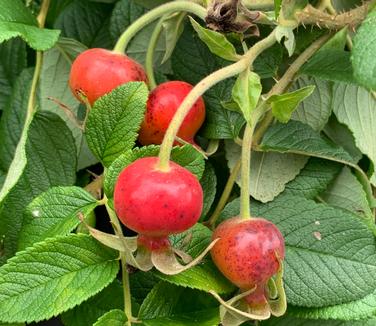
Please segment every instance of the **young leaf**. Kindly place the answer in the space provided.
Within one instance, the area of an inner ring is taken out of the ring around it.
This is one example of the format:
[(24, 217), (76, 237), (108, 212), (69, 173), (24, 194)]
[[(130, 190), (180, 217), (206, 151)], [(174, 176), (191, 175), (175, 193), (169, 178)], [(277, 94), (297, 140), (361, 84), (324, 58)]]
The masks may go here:
[(276, 27), (276, 37), (278, 42), (281, 43), (281, 42), (284, 37), (284, 41), (283, 44), (287, 50), (290, 57), (291, 56), (292, 56), (295, 50), (295, 46), (296, 46), (294, 33), (292, 27), (288, 27), (280, 25)]
[(3, 250), (0, 255), (0, 265), (2, 264), (16, 252), (19, 232), (22, 227), (24, 219), (23, 214), (24, 210), (34, 197), (53, 186), (63, 185), (70, 185), (75, 182), (76, 174), (76, 150), (73, 137), (70, 131), (64, 122), (57, 116), (51, 113), (41, 112), (37, 112), (29, 128), (27, 140), (25, 146), (25, 155), (28, 159), (27, 163), (21, 171), (19, 176), (15, 182), (15, 186), (6, 194), (0, 212), (0, 234), (4, 237)]
[(25, 215), (24, 224), (20, 234), (19, 243), (19, 250), (22, 250), (31, 245), (47, 238), (59, 235), (65, 235), (72, 231), (80, 222), (78, 212), (86, 216), (97, 206), (97, 202), (95, 198), (83, 189), (79, 187), (53, 187), (36, 198), (32, 202), (27, 208)]
[[(339, 122), (344, 123), (352, 132), (354, 136), (356, 145), (361, 151), (361, 152), (369, 157), (374, 167), (376, 166), (376, 129), (374, 126), (374, 121), (376, 121), (376, 100), (371, 93), (367, 92), (364, 88), (338, 83), (334, 85), (333, 92), (333, 110)], [(373, 168), (370, 180), (374, 186), (376, 184), (376, 169)]]
[(98, 99), (95, 103), (89, 114), (86, 126), (86, 137), (90, 148), (96, 156), (107, 167), (123, 152), (133, 147), (137, 138), (137, 132), (144, 117), (144, 113), (148, 96), (148, 91), (146, 85), (140, 82), (130, 82), (116, 88), (110, 93)]
[[(266, 202), (270, 201), (283, 191), (287, 183), (296, 177), (307, 162), (307, 157), (299, 155), (291, 154), (287, 155), (278, 153), (263, 153), (253, 151), (251, 157), (251, 175), (250, 179), (251, 183), (250, 188), (250, 195), (259, 201)], [(228, 141), (225, 143), (226, 157), (229, 168), (232, 170), (239, 159), (241, 155), (241, 147), (233, 142)], [(236, 181), (239, 186), (241, 186), (240, 177), (239, 175)]]
[[(157, 156), (159, 152), (160, 146), (150, 145), (151, 146), (146, 146), (127, 151), (119, 156), (110, 166), (106, 173), (104, 186), (105, 192), (108, 197), (112, 198), (115, 184), (120, 173), (125, 167), (139, 158), (146, 157)], [(191, 145), (186, 145), (181, 147), (174, 147), (172, 151), (171, 160), (186, 168), (196, 175), (198, 179), (200, 179), (205, 169), (205, 164), (202, 155), (196, 151)]]
[(275, 151), (285, 153), (298, 153), (318, 157), (350, 164), (354, 164), (355, 160), (342, 148), (321, 137), (319, 133), (317, 133), (308, 126), (300, 122), (291, 120), (287, 125), (283, 124), (275, 124), (268, 129), (264, 136), (260, 146), (262, 150), (271, 151)]
[(26, 59), (27, 59), (26, 46), (24, 42), (20, 38), (16, 38), (0, 44), (0, 83), (2, 86), (0, 89), (0, 111), (4, 109), (12, 92), (12, 89), (14, 86), (18, 77), (27, 64)]
[(269, 98), (268, 98), (267, 102), (271, 104), (273, 114), (277, 119), (279, 121), (283, 123), (287, 123), (290, 119), (292, 114), (299, 104), (301, 102), (306, 98), (311, 95), (315, 88), (314, 86), (307, 86), (298, 90), (280, 95), (273, 95)]
[[(207, 258), (202, 263), (193, 267), (188, 270), (176, 275), (167, 275), (156, 271), (155, 275), (161, 279), (173, 284), (194, 289), (198, 289), (206, 292), (213, 290), (218, 293), (228, 293), (233, 291), (234, 287), (218, 270), (212, 262), (212, 261)], [(195, 226), (183, 233), (170, 237), (171, 242), (174, 247), (187, 253), (194, 258), (198, 256), (211, 242), (211, 231), (201, 224), (196, 224)]]
[(114, 309), (122, 309), (124, 305), (123, 290), (121, 283), (116, 279), (109, 285), (100, 292), (86, 301), (70, 310), (62, 314), (62, 320), (65, 326), (76, 326), (91, 325), (95, 323), (99, 318), (107, 312)]
[[(199, 38), (195, 37), (191, 26), (187, 25), (177, 44), (171, 60), (174, 77), (178, 80), (184, 80), (194, 85), (202, 79), (214, 71), (228, 64), (228, 63), (211, 53), (206, 46)], [(210, 139), (233, 139), (237, 137), (245, 121), (241, 114), (237, 112), (232, 112), (223, 108), (222, 102), (231, 99), (231, 92), (235, 79), (228, 79), (219, 83), (206, 92), (203, 97), (206, 105), (206, 118), (205, 125), (202, 129), (202, 135)]]
[(24, 5), (21, 0), (2, 0), (0, 4), (0, 43), (15, 37), (19, 36), (31, 46), (34, 50), (44, 51), (52, 47), (56, 42), (60, 33), (58, 30), (40, 29), (36, 19), (30, 11)]
[(97, 320), (98, 321), (93, 324), (93, 326), (109, 326), (107, 325), (116, 326), (124, 326), (127, 320), (124, 311), (118, 309), (114, 309), (106, 313)]
[(220, 33), (203, 27), (199, 24), (191, 17), (189, 17), (192, 25), (201, 40), (207, 45), (211, 52), (220, 57), (226, 60), (233, 61), (237, 61), (239, 57), (236, 52), (235, 47), (227, 39), (224, 35)]
[(342, 208), (362, 217), (362, 218), (366, 218), (373, 220), (373, 215), (365, 193), (362, 186), (354, 175), (353, 175), (348, 167), (344, 167), (342, 171), (324, 193), (320, 196), (324, 201), (330, 205), (337, 207)]
[(101, 245), (88, 235), (75, 234), (67, 236), (52, 238), (36, 244), (9, 260), (7, 264), (0, 268), (0, 320), (8, 322), (25, 322), (38, 321), (50, 318), (81, 303), (105, 287), (115, 278), (119, 268), (116, 258), (117, 253)]
[(247, 69), (239, 75), (232, 90), (232, 97), (239, 107), (244, 116), (245, 120), (250, 123), (252, 119), (252, 113), (256, 107), (260, 96), (262, 88), (259, 76), (255, 73)]
[(309, 125), (316, 131), (321, 131), (327, 123), (332, 112), (331, 99), (332, 101), (332, 83), (315, 78), (304, 76), (300, 76), (292, 86), (291, 90), (297, 90), (313, 84), (314, 90), (311, 95), (299, 104), (297, 108), (292, 114), (291, 118), (302, 122)]
[[(286, 247), (285, 269), (284, 278), (287, 297), (289, 304), (304, 307), (322, 307), (334, 305), (361, 299), (375, 291), (376, 279), (372, 276), (376, 267), (376, 252), (375, 239), (371, 230), (356, 216), (341, 209), (336, 209), (324, 204), (319, 204), (301, 197), (287, 195), (279, 197), (267, 204), (251, 203), (252, 216), (262, 216), (276, 224), (284, 236)], [(239, 200), (230, 203), (222, 214), (222, 218), (227, 218), (239, 212)]]
[(376, 31), (376, 11), (374, 8), (368, 15), (359, 28), (354, 38), (354, 46), (353, 46), (351, 59), (354, 70), (354, 75), (358, 82), (366, 88), (376, 90), (376, 63), (375, 59), (376, 45), (375, 39)]

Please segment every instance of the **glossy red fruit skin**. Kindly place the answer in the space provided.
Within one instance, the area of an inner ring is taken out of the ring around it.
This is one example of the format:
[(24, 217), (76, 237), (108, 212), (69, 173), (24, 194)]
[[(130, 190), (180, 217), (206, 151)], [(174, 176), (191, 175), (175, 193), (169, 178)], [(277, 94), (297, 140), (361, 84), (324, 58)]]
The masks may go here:
[(119, 218), (124, 225), (144, 236), (163, 239), (163, 237), (185, 231), (196, 223), (201, 215), (203, 203), (203, 194), (201, 186), (196, 177), (188, 170), (173, 162), (170, 162), (170, 170), (165, 172), (155, 169), (159, 158), (155, 157), (140, 158), (125, 168), (120, 174), (115, 187), (114, 196), (114, 202), (115, 210)]
[(281, 261), (284, 259), (285, 253), (284, 238), (278, 228), (272, 223), (262, 218), (254, 218), (246, 220), (238, 217), (234, 217), (223, 222), (217, 227), (212, 236), (213, 240), (219, 238), (220, 239), (211, 250), (211, 255), (214, 262), (221, 272), (233, 283), (242, 290), (248, 290), (257, 285), (260, 290), (253, 295), (261, 300), (265, 299), (262, 292), (266, 283), (271, 277), (277, 273), (280, 266), (276, 253)]
[(147, 78), (144, 70), (141, 65), (124, 54), (117, 53), (104, 49), (96, 48), (92, 48), (81, 53), (74, 61), (71, 68), (69, 81), (69, 85), (76, 98), (82, 102), (81, 93), (85, 95), (91, 105), (100, 97), (108, 93), (122, 84), (132, 81), (142, 81), (147, 82)]
[[(194, 86), (182, 81), (170, 81), (161, 84), (158, 86), (150, 93), (147, 104), (146, 114), (139, 133), (139, 140), (142, 145), (157, 144), (161, 144), (165, 133), (175, 113), (184, 99)], [(181, 138), (186, 141), (194, 144), (194, 137), (196, 133), (202, 125), (205, 119), (205, 105), (201, 96), (194, 104), (185, 118), (177, 134)]]

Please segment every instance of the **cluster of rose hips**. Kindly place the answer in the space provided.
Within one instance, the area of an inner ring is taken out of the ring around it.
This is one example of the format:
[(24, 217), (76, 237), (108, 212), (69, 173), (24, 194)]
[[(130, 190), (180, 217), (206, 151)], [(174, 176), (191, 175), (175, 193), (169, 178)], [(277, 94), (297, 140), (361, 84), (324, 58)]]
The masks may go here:
[[(114, 205), (117, 216), (124, 225), (138, 233), (138, 246), (152, 252), (162, 252), (170, 249), (169, 235), (183, 232), (193, 226), (200, 217), (203, 205), (203, 192), (199, 181), (191, 172), (174, 162), (170, 162), (168, 171), (162, 171), (157, 167), (158, 157), (139, 158), (127, 167), (119, 174), (114, 193)], [(284, 241), (280, 232), (274, 224), (262, 218), (256, 218), (245, 220), (238, 217), (233, 217), (220, 224), (213, 233), (213, 240), (219, 239), (211, 250), (212, 259), (222, 273), (243, 292), (254, 289), (244, 298), (253, 311), (267, 304), (268, 281), (280, 270), (284, 254)], [(91, 105), (100, 97), (122, 84), (132, 81), (147, 82), (147, 77), (142, 66), (125, 55), (102, 49), (90, 49), (79, 55), (72, 65), (70, 80), (70, 87), (80, 101), (84, 95)], [(142, 145), (161, 144), (166, 130), (175, 112), (192, 88), (191, 84), (181, 81), (170, 81), (161, 84), (151, 92), (148, 99), (145, 117), (139, 132), (139, 141)], [(193, 106), (180, 127), (177, 135), (185, 141), (194, 144), (194, 136), (205, 120), (205, 104), (201, 97)]]

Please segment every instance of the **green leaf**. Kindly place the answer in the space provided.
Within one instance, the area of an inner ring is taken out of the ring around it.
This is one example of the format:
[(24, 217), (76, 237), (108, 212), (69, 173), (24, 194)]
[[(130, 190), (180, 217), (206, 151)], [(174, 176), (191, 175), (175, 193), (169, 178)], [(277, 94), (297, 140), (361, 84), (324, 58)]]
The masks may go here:
[[(176, 275), (169, 275), (163, 274), (157, 271), (154, 272), (157, 277), (170, 283), (184, 287), (201, 290), (206, 292), (213, 290), (218, 293), (228, 293), (233, 291), (234, 287), (218, 270), (208, 256), (202, 263), (193, 267), (188, 270)], [(211, 231), (206, 227), (201, 224), (196, 224), (194, 227), (180, 234), (176, 235), (170, 237), (171, 242), (174, 247), (184, 251), (193, 257), (197, 257), (211, 242)]]
[(372, 10), (368, 15), (359, 28), (354, 38), (351, 61), (354, 69), (354, 76), (365, 88), (376, 90), (376, 64), (374, 54), (376, 51), (376, 10)]
[(38, 26), (36, 18), (32, 14), (24, 5), (21, 0), (2, 0), (0, 6), (0, 43), (15, 37), (19, 36), (35, 50), (43, 51), (52, 47), (56, 42), (60, 33), (58, 30), (40, 29)]
[(117, 261), (117, 253), (101, 245), (88, 235), (74, 235), (54, 238), (38, 243), (24, 251), (20, 252), (5, 265), (0, 268), (0, 320), (8, 322), (28, 322), (48, 319), (82, 302), (102, 289), (114, 279), (119, 269)]
[(24, 221), (19, 240), (19, 250), (22, 250), (31, 245), (47, 238), (59, 235), (65, 235), (72, 231), (80, 222), (78, 215), (79, 212), (86, 217), (97, 205), (96, 199), (81, 187), (54, 187), (43, 193), (33, 200), (31, 204), (28, 206), (24, 216)]
[(200, 178), (200, 183), (203, 189), (204, 197), (203, 208), (201, 218), (202, 219), (205, 217), (210, 210), (215, 198), (217, 185), (217, 179), (214, 168), (211, 164), (212, 163), (207, 162), (205, 166), (205, 169), (201, 179)]
[[(250, 185), (250, 195), (257, 200), (264, 202), (270, 201), (284, 190), (287, 183), (296, 177), (307, 162), (307, 158), (301, 155), (259, 152), (253, 151), (251, 156)], [(241, 156), (241, 147), (233, 142), (227, 141), (225, 145), (226, 156), (230, 170), (232, 170)], [(240, 176), (239, 175), (236, 181), (239, 186), (241, 186)]]
[(349, 164), (355, 164), (354, 159), (342, 148), (321, 137), (319, 133), (317, 133), (307, 125), (297, 121), (292, 120), (287, 125), (283, 124), (275, 124), (268, 129), (264, 136), (260, 146), (262, 150), (271, 151), (276, 151), (284, 153), (298, 153), (304, 155), (314, 156)]
[(278, 75), (279, 66), (281, 65), (283, 57), (283, 53), (282, 48), (279, 44), (275, 44), (275, 45), (267, 49), (260, 54), (256, 59), (253, 64), (253, 69), (260, 77), (262, 79), (274, 77)]
[(39, 92), (41, 100), (41, 109), (45, 111), (50, 111), (58, 114), (66, 122), (72, 133), (76, 141), (76, 145), (78, 153), (78, 170), (94, 164), (98, 161), (89, 150), (82, 131), (76, 123), (72, 121), (64, 110), (55, 102), (56, 100), (69, 108), (74, 115), (79, 116), (79, 102), (73, 95), (69, 87), (69, 77), (71, 66), (75, 58), (83, 51), (88, 48), (75, 40), (61, 37), (53, 48), (44, 53), (43, 62), (39, 87)]
[[(303, 318), (324, 319), (329, 319), (348, 320), (370, 318), (375, 316), (376, 312), (376, 290), (370, 294), (365, 296), (359, 300), (355, 300), (350, 302), (337, 305), (324, 307), (320, 308), (312, 308), (294, 307), (290, 306), (289, 312), (293, 315)], [(350, 322), (348, 326), (353, 326)], [(362, 320), (362, 324), (366, 321)], [(371, 323), (372, 326), (375, 324)], [(363, 324), (358, 325), (363, 326)]]
[(109, 27), (109, 19), (108, 17), (111, 12), (112, 6), (106, 4), (89, 2), (90, 1), (74, 1), (67, 5), (57, 18), (54, 24), (54, 27), (61, 30), (63, 36), (75, 39), (90, 48), (98, 47), (105, 48), (110, 48), (114, 45), (110, 36)]
[(289, 194), (297, 196), (302, 196), (308, 199), (313, 199), (325, 190), (327, 187), (341, 171), (342, 165), (336, 162), (313, 157), (312, 156), (296, 178), (286, 184), (285, 191), (281, 195)]
[(372, 220), (375, 219), (368, 203), (366, 193), (365, 193), (361, 184), (354, 175), (353, 175), (348, 167), (344, 167), (342, 171), (338, 176), (328, 188), (320, 197), (327, 203), (332, 206), (342, 208), (362, 217)]
[(108, 312), (98, 319), (93, 325), (94, 326), (109, 326), (107, 325), (116, 326), (124, 326), (127, 319), (124, 313), (124, 311), (117, 309)]
[(97, 158), (107, 167), (122, 153), (127, 150), (133, 148), (138, 135), (137, 133), (144, 116), (148, 92), (146, 85), (141, 82), (130, 82), (118, 87), (111, 92), (98, 99), (95, 103), (89, 114), (86, 126), (86, 137), (90, 148)]
[(219, 309), (215, 307), (216, 303), (209, 295), (203, 292), (187, 289), (163, 282), (159, 282), (148, 295), (141, 306), (139, 316), (143, 323), (148, 326), (160, 326), (165, 325), (170, 326), (197, 325), (210, 326), (219, 324)]
[(231, 42), (227, 40), (226, 36), (220, 33), (203, 27), (198, 23), (191, 17), (189, 17), (192, 25), (194, 29), (197, 33), (199, 37), (208, 47), (211, 52), (216, 55), (226, 60), (233, 61), (237, 61), (239, 57), (236, 52), (235, 48)]
[[(174, 77), (178, 80), (184, 80), (194, 85), (202, 79), (214, 71), (228, 64), (228, 63), (210, 52), (207, 47), (199, 38), (195, 37), (192, 27), (188, 25), (185, 29), (177, 44), (171, 60)], [(234, 83), (234, 79), (228, 79), (219, 83), (206, 92), (204, 96), (206, 108), (206, 120), (202, 130), (203, 136), (210, 139), (233, 139), (237, 137), (245, 121), (240, 113), (227, 110), (222, 106), (222, 102), (231, 99), (231, 91)]]
[(301, 72), (304, 74), (326, 80), (333, 81), (338, 81), (350, 83), (355, 83), (353, 75), (353, 71), (350, 60), (350, 53), (340, 49), (328, 48), (330, 49), (324, 49), (319, 51), (301, 68)]
[(26, 66), (27, 62), (26, 63), (27, 56), (25, 43), (20, 39), (16, 38), (0, 44), (0, 83), (1, 87), (0, 90), (0, 111), (6, 107), (8, 100), (12, 92), (12, 89), (15, 85), (17, 78)]
[[(110, 23), (110, 32), (113, 40), (116, 41), (127, 27), (144, 13), (146, 12), (145, 8), (139, 5), (138, 1), (120, 0), (116, 4), (111, 16)], [(146, 54), (150, 37), (155, 27), (156, 22), (145, 27), (131, 40), (129, 45), (127, 48), (127, 55), (131, 57), (141, 64), (145, 64)], [(161, 37), (156, 46), (154, 53), (154, 62), (159, 63), (161, 62), (166, 52), (166, 48), (165, 39)], [(170, 70), (168, 66), (165, 69)]]
[(47, 190), (52, 186), (65, 185), (71, 185), (75, 182), (76, 160), (76, 150), (73, 138), (70, 131), (59, 117), (51, 113), (42, 112), (38, 112), (35, 116), (30, 126), (25, 149), (28, 161), (17, 180), (16, 184), (6, 195), (0, 210), (0, 236), (4, 236), (4, 250), (0, 255), (0, 265), (15, 253), (18, 245), (18, 236), (24, 220), (23, 215), (24, 210), (34, 197)]
[(259, 76), (255, 73), (248, 69), (241, 73), (240, 73), (236, 81), (232, 90), (232, 98), (237, 104), (243, 114), (245, 119), (248, 123), (252, 123), (252, 113), (256, 107), (261, 94), (262, 88)]
[(376, 129), (373, 122), (376, 121), (376, 99), (368, 92), (363, 88), (339, 83), (334, 85), (333, 92), (333, 110), (339, 122), (344, 123), (350, 129), (354, 136), (356, 145), (362, 153), (368, 156), (374, 167), (372, 171), (370, 180), (374, 186), (376, 184), (376, 174), (375, 170), (376, 162), (376, 142), (374, 141), (376, 138)]
[(132, 297), (138, 304), (142, 304), (142, 303), (148, 294), (152, 289), (160, 280), (152, 271), (146, 272), (138, 271), (138, 272), (130, 274), (130, 285)]
[(178, 40), (183, 32), (186, 14), (185, 12), (180, 12), (182, 13), (177, 13), (163, 22), (163, 27), (165, 34), (165, 38), (166, 50), (161, 63), (165, 63), (171, 56)]
[(346, 125), (340, 124), (334, 115), (332, 115), (329, 120), (327, 124), (323, 130), (324, 134), (332, 141), (336, 144), (344, 148), (354, 159), (357, 163), (361, 159), (363, 155), (360, 151), (355, 144), (355, 140), (353, 135)]
[[(160, 147), (156, 145), (151, 145), (129, 150), (120, 155), (110, 166), (106, 173), (104, 186), (105, 192), (108, 197), (112, 197), (115, 185), (118, 177), (122, 170), (127, 166), (139, 158), (145, 157), (158, 156)], [(194, 174), (200, 179), (205, 169), (205, 164), (202, 155), (190, 145), (185, 145), (181, 147), (174, 147), (171, 154), (171, 160), (186, 168)]]
[(314, 86), (306, 86), (295, 91), (287, 93), (280, 95), (273, 95), (268, 98), (267, 102), (271, 104), (273, 114), (277, 119), (279, 121), (283, 123), (287, 123), (290, 119), (293, 112), (297, 107), (303, 100), (311, 95), (315, 88)]
[(12, 162), (16, 149), (16, 148), (21, 136), (22, 130), (26, 115), (29, 95), (33, 73), (33, 69), (25, 69), (16, 81), (9, 100), (3, 112), (0, 122), (0, 138), (2, 141), (2, 146), (0, 146), (0, 170), (7, 171)]
[(264, 321), (260, 324), (263, 326), (292, 326), (290, 325), (297, 326), (372, 326), (376, 324), (376, 319), (364, 320), (358, 321), (354, 320), (348, 321), (321, 320), (305, 319), (301, 319), (288, 315), (278, 318), (272, 318), (268, 321)]
[(276, 20), (278, 17), (281, 9), (282, 1), (282, 0), (274, 0), (274, 7)]
[[(261, 216), (275, 223), (281, 231), (285, 239), (286, 251), (284, 279), (287, 297), (289, 304), (304, 307), (322, 307), (345, 303), (360, 299), (374, 292), (376, 280), (373, 276), (376, 265), (376, 253), (375, 238), (371, 230), (356, 216), (343, 210), (334, 208), (323, 204), (319, 204), (301, 197), (287, 195), (279, 197), (267, 204), (251, 203), (252, 216)], [(221, 217), (227, 218), (239, 213), (239, 199), (227, 205)], [(324, 318), (334, 318), (330, 315)]]
[(297, 108), (292, 114), (292, 119), (297, 120), (309, 125), (316, 131), (322, 130), (326, 124), (332, 112), (331, 100), (332, 96), (332, 83), (315, 78), (304, 76), (300, 76), (296, 81), (292, 87), (292, 90), (300, 89), (313, 84), (314, 90), (311, 95), (299, 104)]
[(62, 320), (65, 326), (75, 326), (92, 325), (103, 315), (107, 312), (113, 309), (122, 309), (124, 304), (123, 293), (123, 289), (121, 283), (115, 279), (112, 283), (97, 294), (81, 304), (70, 310), (62, 314)]

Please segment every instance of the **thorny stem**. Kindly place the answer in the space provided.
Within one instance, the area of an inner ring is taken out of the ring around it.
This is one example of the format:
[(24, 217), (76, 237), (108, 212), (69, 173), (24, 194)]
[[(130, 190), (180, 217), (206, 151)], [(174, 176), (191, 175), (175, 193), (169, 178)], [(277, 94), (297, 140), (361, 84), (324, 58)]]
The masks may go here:
[(165, 19), (164, 15), (158, 22), (154, 29), (154, 30), (149, 41), (149, 44), (147, 50), (145, 64), (145, 68), (148, 79), (149, 86), (150, 90), (153, 90), (157, 85), (156, 81), (155, 81), (153, 65), (154, 61), (154, 52), (163, 28), (163, 23)]
[[(124, 253), (120, 252), (120, 256), (122, 268), (123, 293), (124, 297), (124, 311), (127, 318), (127, 326), (132, 326), (132, 321), (134, 321), (132, 314), (132, 306), (131, 299), (130, 284), (125, 255)], [(112, 223), (115, 234), (121, 238), (123, 237), (123, 234), (121, 226), (117, 217), (113, 210), (108, 206), (107, 198), (104, 196), (105, 206), (110, 218), (111, 223)]]
[(219, 216), (226, 204), (231, 193), (234, 184), (236, 180), (240, 170), (241, 164), (241, 160), (239, 159), (236, 163), (231, 172), (221, 196), (215, 209), (213, 213), (206, 223), (205, 224), (211, 228), (214, 228), (217, 220)]
[(162, 16), (170, 14), (175, 12), (182, 11), (188, 12), (194, 14), (204, 20), (206, 15), (206, 9), (198, 4), (187, 1), (178, 0), (166, 3), (148, 12), (136, 20), (133, 24), (128, 27), (120, 37), (117, 42), (114, 48), (114, 52), (124, 53), (127, 46), (131, 39), (142, 29), (147, 25)]
[(190, 109), (198, 99), (202, 95), (209, 89), (221, 81), (237, 75), (250, 67), (259, 54), (263, 52), (267, 48), (272, 46), (276, 41), (274, 29), (268, 36), (257, 43), (237, 62), (214, 72), (199, 82), (190, 92), (181, 104), (174, 116), (167, 130), (160, 148), (159, 161), (157, 168), (162, 171), (169, 171), (169, 163), (171, 151), (175, 138), (180, 127)]
[(341, 27), (349, 26), (353, 28), (364, 20), (369, 10), (375, 2), (375, 0), (365, 2), (362, 6), (361, 6), (351, 10), (338, 15), (332, 15), (324, 12), (310, 5), (308, 5), (302, 10), (296, 13), (296, 18), (299, 24), (306, 25), (312, 25), (312, 24), (329, 29), (337, 30), (343, 28)]

